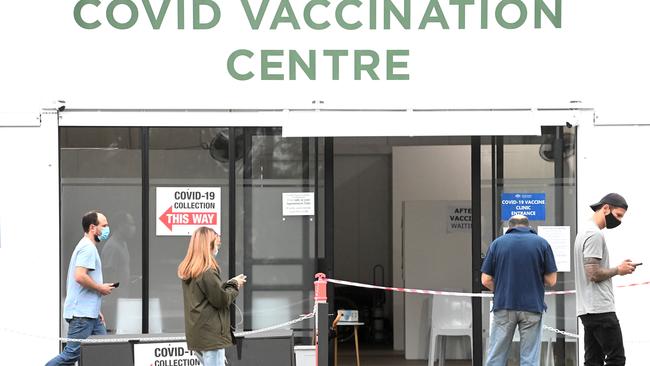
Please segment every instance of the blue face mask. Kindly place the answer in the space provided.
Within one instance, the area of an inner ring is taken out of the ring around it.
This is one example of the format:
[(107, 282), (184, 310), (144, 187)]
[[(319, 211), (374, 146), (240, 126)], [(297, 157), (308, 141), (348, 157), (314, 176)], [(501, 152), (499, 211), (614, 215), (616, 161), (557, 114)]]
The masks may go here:
[(107, 226), (103, 228), (100, 235), (95, 238), (99, 240), (97, 241), (103, 241), (107, 240), (110, 234), (110, 228)]
[(214, 254), (215, 260), (218, 255), (219, 250), (218, 247), (214, 253)]

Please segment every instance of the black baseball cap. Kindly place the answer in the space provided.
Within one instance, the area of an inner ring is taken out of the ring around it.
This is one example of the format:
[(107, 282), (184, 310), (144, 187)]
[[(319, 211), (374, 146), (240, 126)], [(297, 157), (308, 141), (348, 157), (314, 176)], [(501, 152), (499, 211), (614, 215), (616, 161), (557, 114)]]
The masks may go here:
[(603, 197), (600, 201), (594, 204), (590, 205), (590, 206), (593, 211), (597, 211), (599, 208), (605, 204), (616, 207), (624, 208), (626, 210), (628, 209), (628, 205), (626, 201), (620, 194), (614, 193), (609, 193)]

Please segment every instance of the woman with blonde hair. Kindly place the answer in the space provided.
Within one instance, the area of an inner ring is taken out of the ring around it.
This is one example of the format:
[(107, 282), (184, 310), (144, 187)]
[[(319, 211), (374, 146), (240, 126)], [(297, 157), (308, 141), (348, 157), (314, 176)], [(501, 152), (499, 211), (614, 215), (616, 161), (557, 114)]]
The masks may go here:
[(182, 282), (184, 306), (185, 331), (188, 349), (196, 351), (204, 366), (225, 366), (225, 348), (231, 346), (234, 341), (230, 325), (230, 314), (229, 307), (233, 303), (241, 288), (246, 281), (246, 276), (240, 275), (224, 283), (221, 279), (219, 266), (215, 258), (221, 245), (220, 237), (213, 229), (206, 227), (200, 227), (194, 231), (190, 240), (186, 256), (178, 267), (178, 275)]

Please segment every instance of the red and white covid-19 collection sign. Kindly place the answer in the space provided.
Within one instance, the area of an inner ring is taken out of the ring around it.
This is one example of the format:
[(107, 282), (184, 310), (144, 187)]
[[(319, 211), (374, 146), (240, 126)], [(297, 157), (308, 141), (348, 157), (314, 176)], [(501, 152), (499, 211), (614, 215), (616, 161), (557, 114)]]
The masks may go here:
[(188, 236), (199, 227), (204, 226), (210, 227), (220, 234), (221, 220), (221, 187), (156, 187), (156, 236)]

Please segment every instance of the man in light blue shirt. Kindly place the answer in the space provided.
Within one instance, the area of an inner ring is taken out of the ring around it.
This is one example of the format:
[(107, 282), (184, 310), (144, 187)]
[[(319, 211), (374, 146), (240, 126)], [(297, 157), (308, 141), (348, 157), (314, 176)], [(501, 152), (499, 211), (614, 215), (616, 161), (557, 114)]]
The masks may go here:
[[(75, 248), (72, 254), (67, 275), (67, 293), (64, 305), (63, 317), (69, 323), (68, 338), (75, 339), (84, 339), (92, 335), (107, 334), (101, 309), (101, 297), (111, 293), (114, 287), (112, 283), (103, 283), (101, 260), (96, 246), (98, 242), (107, 240), (110, 233), (107, 219), (102, 213), (91, 211), (82, 217), (82, 227), (84, 231), (84, 235)], [(46, 364), (46, 366), (65, 365), (74, 365), (80, 356), (80, 342), (68, 342), (62, 352)]]

